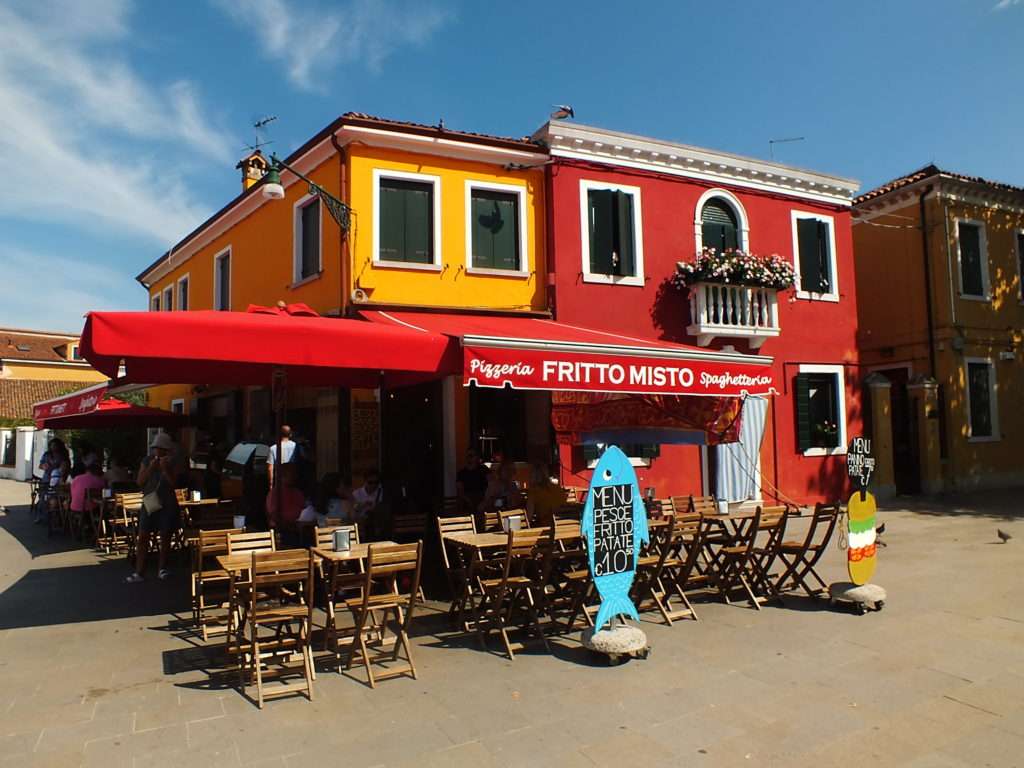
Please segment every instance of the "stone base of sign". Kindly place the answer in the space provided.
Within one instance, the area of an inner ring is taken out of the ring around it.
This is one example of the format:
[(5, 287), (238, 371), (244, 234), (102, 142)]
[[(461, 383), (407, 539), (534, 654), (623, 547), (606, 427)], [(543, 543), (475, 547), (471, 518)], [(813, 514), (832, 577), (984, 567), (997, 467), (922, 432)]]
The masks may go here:
[(642, 630), (636, 627), (625, 625), (619, 625), (614, 627), (595, 632), (593, 628), (585, 630), (581, 636), (581, 642), (583, 646), (592, 652), (604, 655), (608, 658), (609, 664), (616, 665), (628, 658), (647, 658), (650, 651), (646, 635)]
[(856, 585), (851, 582), (838, 582), (829, 585), (829, 594), (830, 604), (841, 603), (849, 603), (853, 605), (859, 614), (863, 615), (869, 608), (877, 611), (881, 610), (886, 599), (886, 592), (884, 588), (875, 584)]

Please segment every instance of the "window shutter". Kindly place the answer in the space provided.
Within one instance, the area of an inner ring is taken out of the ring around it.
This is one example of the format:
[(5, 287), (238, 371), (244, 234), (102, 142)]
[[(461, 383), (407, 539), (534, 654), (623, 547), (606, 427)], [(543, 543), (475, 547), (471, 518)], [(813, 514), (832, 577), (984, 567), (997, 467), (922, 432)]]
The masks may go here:
[(805, 291), (812, 292), (821, 292), (821, 266), (819, 227), (820, 222), (815, 219), (798, 219), (797, 224), (800, 276), (800, 288)]
[(473, 223), (472, 230), (473, 242), (474, 266), (498, 269), (518, 270), (520, 262), (518, 233), (519, 225), (517, 213), (518, 203), (518, 196), (514, 194), (482, 190), (473, 193), (472, 207)]
[(614, 193), (608, 190), (589, 190), (588, 195), (588, 205), (590, 248), (590, 269), (593, 274), (614, 274), (612, 269), (613, 231), (613, 208), (612, 197)]
[(494, 255), (494, 239), (492, 233), (491, 221), (494, 214), (492, 202), (478, 193), (474, 193), (471, 206), (473, 219), (471, 231), (473, 240), (472, 244), (473, 266), (481, 268), (494, 268), (495, 264)]
[(738, 248), (738, 226), (732, 209), (723, 202), (716, 200), (710, 200), (702, 206), (701, 214), (703, 247), (713, 247), (720, 252), (725, 250)]
[(320, 200), (315, 200), (301, 209), (301, 245), (302, 245), (300, 278), (310, 277), (319, 271), (320, 225)]
[(409, 184), (404, 192), (405, 200), (405, 261), (426, 264), (433, 263), (433, 223), (432, 186), (423, 184)]
[(660, 444), (641, 444), (636, 446), (636, 453), (630, 455), (635, 455), (640, 458), (648, 460), (658, 458), (660, 455)]
[(379, 193), (379, 201), (380, 209), (378, 218), (379, 236), (379, 250), (378, 259), (386, 261), (404, 261), (404, 196), (401, 190), (392, 183), (388, 182), (381, 182)]
[(796, 419), (797, 447), (799, 452), (803, 452), (810, 448), (812, 443), (811, 436), (809, 385), (809, 374), (798, 374), (794, 381), (794, 398)]
[(830, 224), (824, 221), (817, 221), (818, 229), (817, 237), (818, 241), (818, 251), (819, 293), (832, 293), (831, 258), (831, 251)]
[(599, 449), (597, 444), (591, 443), (582, 445), (584, 462), (588, 464), (597, 461), (599, 458)]
[(636, 274), (634, 252), (634, 239), (633, 197), (628, 193), (615, 191), (614, 196), (615, 220), (615, 236), (613, 240), (614, 251), (619, 255), (617, 263), (613, 263), (614, 275), (632, 276)]
[(971, 437), (989, 437), (994, 434), (991, 416), (990, 387), (990, 367), (984, 363), (969, 363), (968, 368), (968, 392), (970, 415)]
[(978, 296), (984, 295), (980, 246), (980, 229), (975, 225), (961, 222), (958, 226), (958, 236), (960, 243), (961, 275), (962, 292), (967, 295)]
[(1019, 290), (1021, 298), (1024, 298), (1024, 233), (1017, 233), (1017, 250), (1018, 260)]
[(494, 234), (494, 256), (496, 266), (501, 269), (516, 270), (520, 269), (518, 205), (518, 196), (513, 194), (501, 194), (496, 197), (495, 210), (500, 216), (501, 227)]

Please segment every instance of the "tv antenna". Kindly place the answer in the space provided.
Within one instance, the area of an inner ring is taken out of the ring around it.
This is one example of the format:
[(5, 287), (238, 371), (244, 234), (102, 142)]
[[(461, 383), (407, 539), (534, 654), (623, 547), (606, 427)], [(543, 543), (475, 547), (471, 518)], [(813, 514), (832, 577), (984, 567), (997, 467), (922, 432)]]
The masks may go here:
[(805, 140), (805, 137), (791, 137), (789, 138), (773, 139), (769, 141), (770, 159), (774, 161), (774, 155), (773, 150), (775, 144), (797, 142)]
[(266, 132), (264, 130), (269, 124), (277, 120), (277, 116), (269, 115), (255, 120), (252, 126), (255, 134), (255, 142), (250, 145), (246, 145), (246, 148), (253, 152), (259, 151), (263, 146), (267, 146), (275, 142), (265, 139)]

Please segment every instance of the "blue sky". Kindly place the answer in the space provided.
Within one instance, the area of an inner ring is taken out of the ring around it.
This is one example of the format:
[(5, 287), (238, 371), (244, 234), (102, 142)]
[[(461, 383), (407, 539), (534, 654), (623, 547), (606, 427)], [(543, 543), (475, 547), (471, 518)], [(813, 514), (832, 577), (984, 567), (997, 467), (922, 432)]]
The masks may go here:
[(867, 188), (931, 162), (962, 172), (1024, 185), (1023, 0), (935, 0), (916, 2), (555, 2), (478, 3), (465, 0), (198, 0), (170, 3), (117, 0), (3, 0), (0, 4), (0, 163), (5, 177), (0, 202), (0, 326), (76, 330), (89, 309), (143, 309), (146, 297), (132, 277), (239, 190), (235, 164), (252, 138), (251, 122), (262, 114), (278, 115), (269, 135), (277, 152), (285, 154), (344, 111), (356, 111), (506, 135), (527, 135), (543, 122), (554, 103), (572, 103), (581, 122), (765, 158), (769, 139), (804, 135), (804, 142), (776, 146), (776, 160), (860, 179)]

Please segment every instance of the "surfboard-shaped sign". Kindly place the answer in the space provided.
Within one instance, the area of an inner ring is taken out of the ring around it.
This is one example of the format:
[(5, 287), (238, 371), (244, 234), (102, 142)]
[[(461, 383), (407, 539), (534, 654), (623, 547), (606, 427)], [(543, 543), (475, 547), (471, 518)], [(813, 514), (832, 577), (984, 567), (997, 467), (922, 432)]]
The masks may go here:
[(646, 509), (639, 489), (635, 472), (626, 455), (617, 446), (609, 446), (602, 455), (594, 471), (581, 522), (581, 534), (587, 540), (590, 572), (602, 601), (595, 622), (595, 632), (616, 616), (623, 615), (639, 620), (636, 609), (629, 596), (634, 577), (641, 545), (649, 542)]

